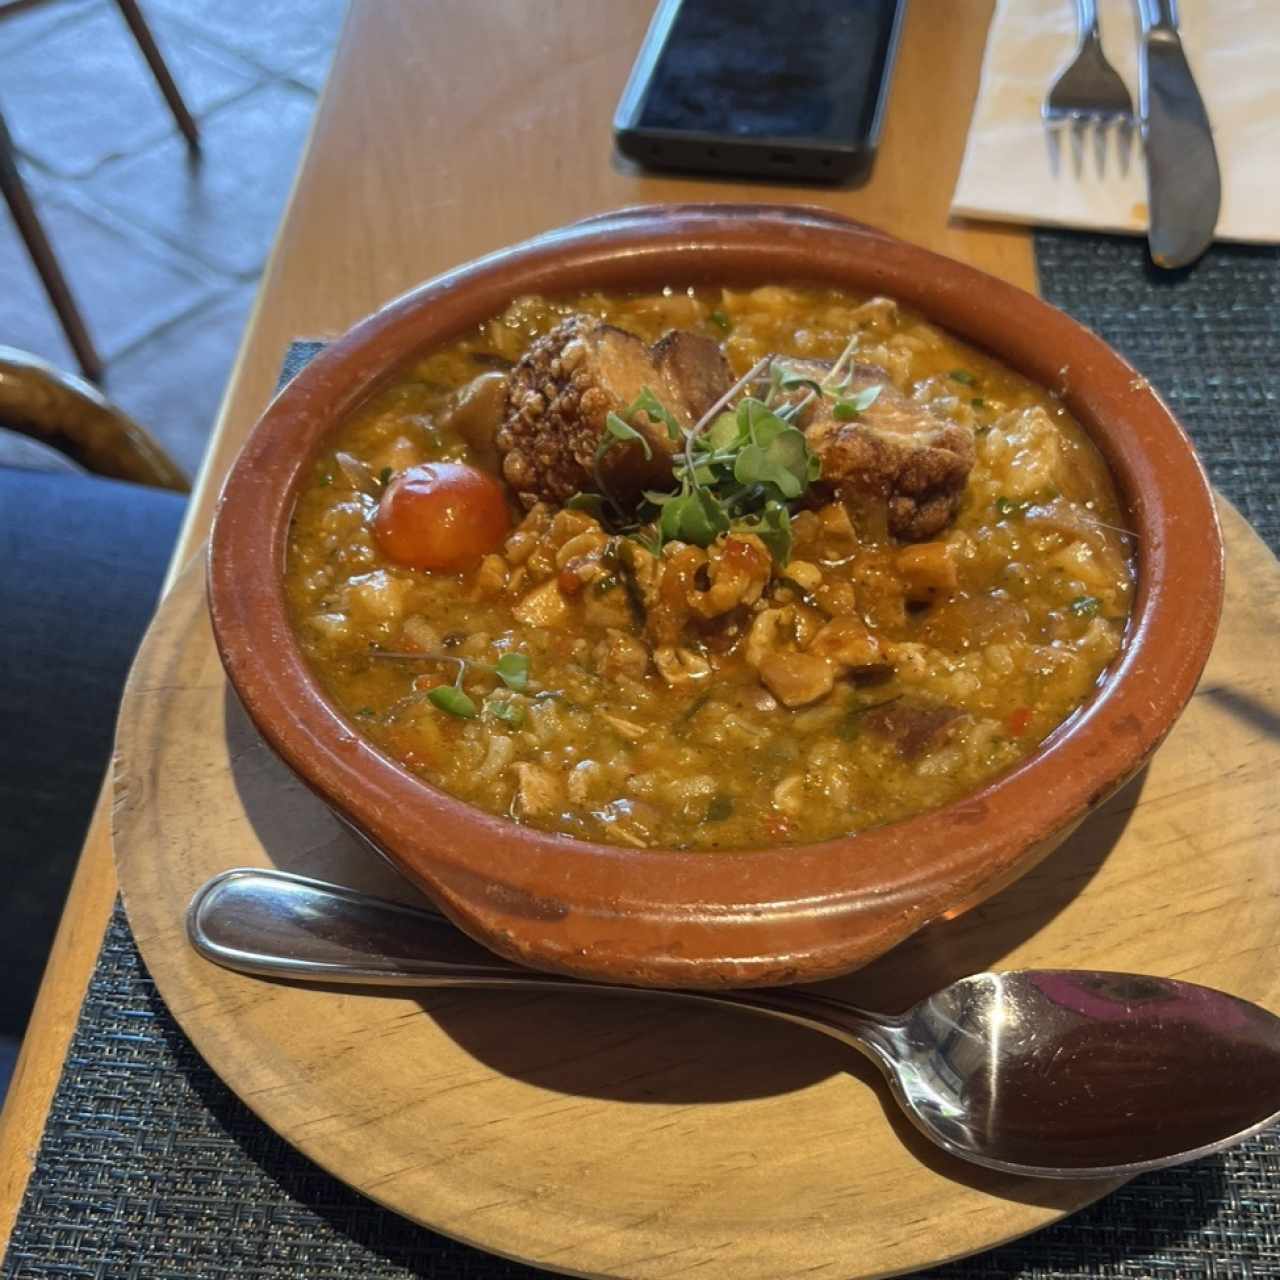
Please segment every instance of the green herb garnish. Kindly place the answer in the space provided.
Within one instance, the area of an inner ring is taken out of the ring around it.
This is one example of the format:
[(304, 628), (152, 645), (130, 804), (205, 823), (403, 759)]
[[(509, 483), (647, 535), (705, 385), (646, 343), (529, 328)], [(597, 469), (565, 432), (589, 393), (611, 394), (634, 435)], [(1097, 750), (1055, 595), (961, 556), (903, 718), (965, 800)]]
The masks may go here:
[(629, 422), (636, 412), (644, 411), (653, 422), (661, 422), (666, 428), (669, 439), (673, 442), (680, 441), (682, 428), (679, 422), (660, 402), (650, 388), (645, 386), (639, 396), (624, 411), (624, 418)]
[(770, 369), (770, 384), (773, 391), (784, 392), (799, 389), (809, 389), (819, 395), (823, 394), (823, 386), (821, 382), (810, 375), (802, 373), (780, 360), (775, 360)]
[[(631, 424), (630, 420), (637, 412), (644, 412), (652, 422), (662, 422), (672, 443), (680, 439), (683, 429), (678, 421), (661, 403), (649, 387), (644, 387), (638, 398), (619, 412), (609, 412), (606, 417), (605, 430), (597, 446), (593, 461), (593, 475), (599, 494), (575, 494), (566, 505), (575, 505), (575, 509), (587, 509), (603, 519), (606, 503), (618, 518), (625, 520), (626, 513), (605, 482), (601, 469), (601, 463), (612, 448), (619, 444), (639, 443), (646, 460), (652, 460), (653, 451), (649, 440)], [(594, 498), (595, 506), (589, 504)]]
[(377, 714), (373, 707), (366, 706), (358, 709), (355, 713), (357, 717), (369, 719), (376, 718)]
[(976, 409), (983, 409), (986, 405), (985, 399), (981, 397), (975, 397), (970, 400), (971, 406)]
[(478, 713), (475, 702), (461, 688), (454, 685), (441, 685), (428, 691), (428, 700), (439, 709), (455, 717), (468, 719), (476, 717)]
[(526, 654), (512, 652), (504, 654), (497, 663), (494, 669), (495, 673), (507, 688), (519, 692), (525, 691), (528, 684), (530, 660)]
[(724, 332), (728, 332), (731, 327), (731, 323), (729, 317), (723, 310), (716, 309), (710, 312), (709, 318), (712, 323)]
[(509, 724), (514, 728), (519, 728), (524, 724), (526, 717), (526, 711), (523, 705), (513, 700), (490, 699), (486, 704), (487, 709), (497, 718)]
[(882, 385), (877, 384), (866, 388), (851, 398), (837, 400), (833, 407), (833, 415), (840, 421), (850, 421), (856, 419), (878, 399), (883, 389)]
[[(732, 412), (718, 414), (704, 434), (686, 433), (685, 448), (672, 473), (678, 487), (673, 493), (645, 493), (646, 503), (655, 510), (656, 533), (661, 542), (677, 540), (705, 547), (732, 528), (759, 534), (782, 564), (790, 550), (789, 519), (785, 505), (801, 498), (820, 472), (820, 459), (809, 450), (803, 434), (766, 402), (748, 394)], [(775, 384), (782, 390), (808, 384), (783, 374)]]
[(713, 454), (735, 448), (740, 442), (740, 432), (738, 415), (734, 412), (726, 412), (719, 415), (703, 435), (704, 448)]
[(769, 502), (759, 516), (749, 517), (740, 522), (739, 527), (758, 536), (769, 550), (776, 564), (784, 566), (789, 562), (793, 543), (790, 515), (786, 506), (778, 502)]
[(605, 515), (605, 500), (599, 493), (580, 492), (574, 494), (565, 501), (564, 506), (568, 509), (585, 511), (594, 516), (599, 520), (603, 520)]
[(773, 485), (784, 500), (798, 498), (807, 486), (809, 453), (803, 434), (794, 428), (786, 428), (772, 439), (767, 446), (749, 444), (739, 451), (734, 462), (733, 477), (742, 486)]
[[(683, 428), (647, 387), (633, 403), (608, 415), (595, 458), (596, 493), (575, 494), (567, 506), (593, 512), (657, 556), (666, 542), (677, 541), (705, 547), (734, 529), (759, 535), (779, 565), (786, 564), (791, 552), (790, 508), (803, 500), (810, 486), (821, 477), (821, 462), (793, 421), (806, 405), (819, 398), (832, 400), (837, 417), (848, 421), (866, 410), (882, 392), (879, 384), (850, 394), (848, 364), (858, 341), (855, 336), (821, 380), (785, 361), (763, 358), (693, 427)], [(672, 443), (682, 442), (672, 468), (672, 489), (646, 492), (632, 510), (625, 510), (608, 488), (601, 473), (601, 462), (616, 445), (640, 443), (647, 459), (654, 455), (648, 439), (634, 426), (634, 415), (641, 412), (665, 426)]]
[(1095, 616), (1101, 608), (1101, 602), (1098, 598), (1090, 596), (1079, 596), (1070, 601), (1068, 607), (1072, 614), (1078, 617), (1086, 618)]
[(964, 385), (970, 386), (975, 384), (977, 380), (974, 374), (964, 369), (955, 369), (949, 372), (948, 377), (953, 380)]
[(611, 449), (616, 441), (627, 442), (636, 442), (640, 444), (646, 460), (651, 460), (653, 455), (652, 448), (646, 438), (616, 413), (610, 412), (606, 418), (606, 432), (611, 439), (602, 439), (597, 449), (597, 461)]
[(370, 646), (369, 656), (394, 661), (456, 664), (457, 674), (453, 687), (471, 708), (471, 712), (455, 710), (461, 703), (447, 695), (435, 696), (442, 691), (439, 687), (428, 692), (428, 698), (435, 705), (452, 714), (470, 717), (475, 714), (475, 705), (463, 692), (461, 686), (468, 669), (496, 676), (508, 689), (523, 693), (528, 687), (530, 668), (530, 657), (521, 653), (506, 653), (493, 665), (456, 655), (429, 651), (417, 652), (400, 652), (384, 650), (375, 644)]
[(719, 534), (727, 532), (732, 525), (722, 503), (708, 490), (701, 488), (691, 488), (673, 496), (668, 496), (661, 506), (658, 528), (663, 542), (680, 541), (704, 547), (709, 546)]
[(389, 465), (381, 469), (378, 478), (380, 484), (385, 488), (391, 479), (393, 474), (392, 468)]

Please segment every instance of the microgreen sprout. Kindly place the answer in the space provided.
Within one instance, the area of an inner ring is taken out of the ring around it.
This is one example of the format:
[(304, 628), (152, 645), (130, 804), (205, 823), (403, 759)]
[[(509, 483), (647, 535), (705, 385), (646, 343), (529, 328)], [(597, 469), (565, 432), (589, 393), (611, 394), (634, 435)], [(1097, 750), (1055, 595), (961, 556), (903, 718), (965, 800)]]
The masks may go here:
[[(778, 564), (785, 566), (792, 550), (791, 508), (802, 500), (821, 473), (821, 458), (810, 449), (803, 431), (794, 425), (799, 414), (816, 399), (829, 400), (838, 421), (853, 421), (874, 404), (883, 389), (879, 384), (852, 391), (851, 362), (859, 340), (854, 336), (825, 375), (818, 377), (801, 364), (764, 356), (691, 427), (683, 428), (647, 386), (632, 404), (608, 415), (595, 458), (596, 493), (577, 493), (567, 503), (571, 508), (590, 511), (602, 520), (611, 512), (613, 528), (631, 537), (656, 556), (665, 543), (676, 541), (705, 547), (732, 529), (758, 535)], [(642, 412), (651, 424), (663, 425), (672, 444), (677, 444), (670, 491), (646, 490), (635, 510), (626, 513), (607, 485), (600, 465), (612, 449), (624, 444), (639, 444), (647, 461), (653, 457), (652, 436), (646, 436), (635, 418)]]
[(475, 718), (478, 714), (475, 701), (456, 685), (440, 685), (428, 691), (428, 700), (439, 709), (455, 717), (468, 719)]
[(524, 724), (526, 717), (525, 707), (521, 703), (511, 699), (503, 699), (496, 697), (492, 697), (485, 702), (486, 709), (494, 716), (515, 728), (519, 728)]
[[(453, 685), (433, 688), (427, 694), (428, 700), (439, 709), (461, 718), (474, 718), (478, 713), (475, 702), (462, 688), (463, 681), (469, 669), (494, 676), (508, 689), (520, 693), (526, 692), (529, 684), (530, 660), (526, 654), (511, 652), (502, 654), (495, 666), (456, 655), (429, 651), (416, 652), (371, 649), (369, 657), (395, 661), (456, 664), (457, 672)], [(495, 714), (513, 723), (517, 722), (495, 710)]]
[(515, 652), (508, 652), (500, 658), (493, 670), (498, 677), (507, 688), (519, 692), (524, 692), (528, 686), (530, 660), (527, 655)]

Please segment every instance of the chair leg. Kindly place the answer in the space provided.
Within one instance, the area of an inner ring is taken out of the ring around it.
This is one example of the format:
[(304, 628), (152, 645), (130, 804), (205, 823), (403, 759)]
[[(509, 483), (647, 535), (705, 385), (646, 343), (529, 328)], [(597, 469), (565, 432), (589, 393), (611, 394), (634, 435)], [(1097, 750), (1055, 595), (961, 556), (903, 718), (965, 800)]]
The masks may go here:
[(0, 18), (13, 16), (28, 9), (34, 8), (46, 2), (46, 0), (0, 0)]
[(117, 5), (147, 62), (154, 77), (165, 98), (176, 123), (192, 151), (199, 150), (199, 136), (197, 124), (191, 115), (165, 62), (136, 0), (116, 0)]
[(69, 342), (86, 377), (96, 381), (102, 377), (103, 366), (42, 227), (18, 169), (11, 138), (2, 117), (0, 117), (0, 188)]

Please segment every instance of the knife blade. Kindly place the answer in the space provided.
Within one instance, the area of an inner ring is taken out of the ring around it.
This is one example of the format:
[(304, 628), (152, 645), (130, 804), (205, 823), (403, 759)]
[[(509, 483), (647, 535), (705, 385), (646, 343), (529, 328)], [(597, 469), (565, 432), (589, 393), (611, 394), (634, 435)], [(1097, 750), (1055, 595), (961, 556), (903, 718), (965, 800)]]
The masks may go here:
[(1176, 0), (1137, 0), (1144, 34), (1139, 53), (1139, 104), (1148, 175), (1149, 243), (1152, 260), (1161, 267), (1174, 268), (1190, 264), (1211, 244), (1222, 197), (1220, 172), (1209, 120), (1179, 39)]

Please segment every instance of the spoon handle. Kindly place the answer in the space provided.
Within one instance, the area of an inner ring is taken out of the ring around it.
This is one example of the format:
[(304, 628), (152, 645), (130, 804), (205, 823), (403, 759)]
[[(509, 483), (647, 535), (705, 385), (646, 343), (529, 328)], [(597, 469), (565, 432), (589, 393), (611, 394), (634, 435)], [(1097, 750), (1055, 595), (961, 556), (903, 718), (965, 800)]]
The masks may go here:
[(868, 1054), (883, 1070), (890, 1070), (897, 1019), (862, 1011), (823, 993), (792, 987), (719, 992), (629, 987), (528, 970), (499, 958), (468, 939), (440, 914), (276, 870), (234, 869), (211, 879), (195, 894), (187, 913), (188, 936), (197, 953), (220, 966), (257, 976), (346, 985), (568, 989), (635, 997), (664, 997), (753, 1011), (816, 1030)]

